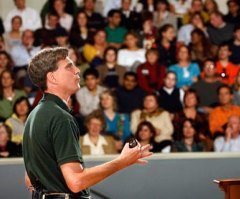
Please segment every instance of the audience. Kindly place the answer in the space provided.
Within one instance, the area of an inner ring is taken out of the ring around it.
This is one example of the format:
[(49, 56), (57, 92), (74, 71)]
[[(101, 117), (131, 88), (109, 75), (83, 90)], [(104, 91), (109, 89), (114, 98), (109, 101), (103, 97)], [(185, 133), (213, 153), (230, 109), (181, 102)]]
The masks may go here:
[(112, 136), (105, 136), (101, 135), (101, 132), (105, 129), (106, 125), (106, 121), (104, 117), (104, 116), (100, 110), (96, 110), (92, 112), (85, 118), (85, 124), (87, 128), (87, 133), (83, 136), (80, 137), (80, 141), (81, 148), (83, 155), (98, 155), (111, 154), (115, 154), (118, 152), (117, 151), (114, 140)]
[(238, 26), (235, 26), (234, 33), (234, 39), (231, 45), (231, 53), (230, 58), (229, 58), (232, 63), (240, 66), (240, 25), (236, 25)]
[(223, 17), (224, 21), (228, 23), (231, 23), (235, 25), (239, 24), (240, 20), (240, 8), (237, 0), (229, 0), (227, 1), (228, 11), (229, 11), (228, 14)]
[(10, 55), (5, 51), (0, 51), (0, 75), (2, 72), (3, 71), (7, 69), (11, 69), (12, 66), (11, 59)]
[(218, 5), (216, 1), (214, 0), (205, 0), (204, 5), (204, 12), (205, 10), (208, 14), (208, 16), (211, 12), (215, 11), (218, 11), (219, 9), (218, 10)]

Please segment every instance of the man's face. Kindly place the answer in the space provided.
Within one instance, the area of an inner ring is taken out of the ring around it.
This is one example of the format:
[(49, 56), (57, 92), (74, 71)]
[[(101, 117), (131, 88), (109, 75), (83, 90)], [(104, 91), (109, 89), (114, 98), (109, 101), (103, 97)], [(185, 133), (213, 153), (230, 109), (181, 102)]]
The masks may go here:
[(228, 5), (229, 12), (232, 14), (234, 14), (238, 13), (239, 9), (239, 8), (238, 4), (234, 2), (230, 2)]
[(222, 25), (223, 22), (221, 16), (219, 16), (213, 13), (213, 14), (210, 15), (210, 23), (213, 27), (217, 28)]
[(28, 47), (32, 46), (32, 45), (34, 41), (34, 39), (33, 32), (29, 30), (28, 32), (28, 30), (24, 32), (22, 38), (22, 42), (23, 46), (27, 46)]
[(64, 4), (63, 0), (56, 0), (54, 1), (54, 5), (53, 5), (55, 10), (58, 11), (64, 11), (65, 6), (65, 2)]
[(130, 10), (131, 2), (131, 0), (123, 0), (122, 3), (122, 8), (125, 12), (126, 11)]
[(85, 83), (87, 87), (90, 91), (96, 89), (97, 85), (99, 80), (93, 75), (87, 75), (85, 81)]
[(169, 73), (164, 79), (164, 84), (166, 88), (174, 88), (176, 84), (176, 75), (173, 73)]
[(48, 23), (49, 27), (53, 28), (57, 27), (57, 26), (59, 22), (59, 18), (57, 16), (53, 15), (49, 15), (48, 18)]
[(227, 127), (230, 127), (232, 131), (232, 134), (239, 134), (240, 130), (240, 120), (238, 116), (233, 116), (231, 117), (230, 117), (228, 122)]
[(94, 11), (95, 5), (95, 4), (94, 0), (85, 0), (84, 5), (84, 7), (88, 10)]
[(71, 61), (69, 57), (65, 58), (65, 59), (58, 61), (58, 69), (50, 74), (51, 81), (56, 85), (59, 90), (64, 93), (69, 95), (70, 96), (76, 92), (80, 87), (79, 83), (80, 81), (79, 75), (80, 71), (73, 63), (72, 60)]
[(223, 88), (220, 89), (218, 97), (219, 99), (220, 104), (222, 105), (226, 105), (231, 103), (232, 99), (232, 95), (229, 90), (229, 89), (223, 87)]
[(219, 48), (218, 55), (219, 60), (221, 60), (228, 59), (231, 54), (231, 51), (230, 51), (228, 46), (223, 46)]
[(194, 0), (192, 4), (192, 10), (193, 8), (194, 12), (198, 12), (202, 10), (203, 10), (203, 8), (202, 1), (200, 0)]
[(130, 75), (127, 75), (124, 80), (123, 84), (126, 90), (132, 90), (137, 86), (137, 82), (135, 77)]
[(237, 41), (240, 41), (240, 29), (239, 29), (234, 32), (234, 36)]
[(15, 0), (15, 4), (18, 9), (24, 9), (25, 7), (25, 0)]
[(215, 75), (216, 70), (214, 62), (210, 61), (206, 61), (204, 65), (204, 72), (206, 77), (214, 77)]
[(66, 36), (58, 36), (60, 37), (56, 37), (56, 39), (58, 46), (65, 47), (67, 45), (68, 37)]
[(119, 13), (113, 13), (115, 14), (111, 17), (110, 18), (110, 23), (112, 23), (115, 27), (119, 26), (121, 21), (121, 17)]

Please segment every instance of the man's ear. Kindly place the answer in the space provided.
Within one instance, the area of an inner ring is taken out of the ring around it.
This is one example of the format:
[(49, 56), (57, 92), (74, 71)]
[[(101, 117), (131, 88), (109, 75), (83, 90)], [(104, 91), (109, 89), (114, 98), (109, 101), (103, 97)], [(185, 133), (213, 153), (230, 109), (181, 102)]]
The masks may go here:
[(53, 72), (48, 72), (47, 75), (47, 81), (50, 83), (55, 84), (56, 82), (56, 80), (53, 74)]

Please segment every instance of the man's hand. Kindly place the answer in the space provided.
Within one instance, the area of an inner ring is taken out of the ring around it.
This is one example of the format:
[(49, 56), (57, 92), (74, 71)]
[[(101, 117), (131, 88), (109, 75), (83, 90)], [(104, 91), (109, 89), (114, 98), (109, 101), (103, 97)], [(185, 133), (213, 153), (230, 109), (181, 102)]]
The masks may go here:
[(226, 129), (225, 136), (225, 142), (228, 142), (226, 143), (230, 142), (232, 134), (232, 127), (228, 125)]

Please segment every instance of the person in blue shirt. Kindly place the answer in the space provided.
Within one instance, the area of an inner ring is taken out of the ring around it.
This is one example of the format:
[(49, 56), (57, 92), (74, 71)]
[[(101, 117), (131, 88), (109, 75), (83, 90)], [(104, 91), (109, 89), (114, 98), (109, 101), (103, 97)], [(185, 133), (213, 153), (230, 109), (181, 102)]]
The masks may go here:
[(198, 64), (190, 61), (190, 52), (187, 46), (184, 45), (180, 47), (177, 54), (178, 59), (178, 63), (169, 67), (169, 71), (172, 71), (176, 73), (177, 77), (177, 88), (181, 88), (184, 90), (188, 90), (189, 86), (191, 86), (193, 83), (198, 81), (198, 76), (200, 76), (200, 70)]

